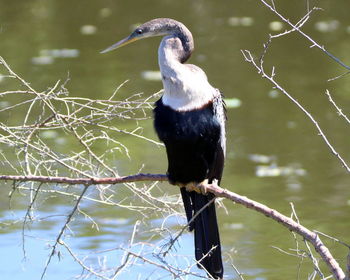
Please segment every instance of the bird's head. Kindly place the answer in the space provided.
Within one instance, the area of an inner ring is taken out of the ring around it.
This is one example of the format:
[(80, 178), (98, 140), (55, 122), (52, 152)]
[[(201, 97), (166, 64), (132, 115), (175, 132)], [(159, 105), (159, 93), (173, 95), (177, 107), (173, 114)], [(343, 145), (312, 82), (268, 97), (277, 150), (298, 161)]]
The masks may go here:
[(176, 29), (173, 27), (178, 26), (173, 23), (179, 23), (176, 21), (171, 19), (163, 18), (154, 19), (143, 24), (139, 26), (127, 37), (123, 39), (102, 51), (100, 53), (105, 53), (121, 47), (141, 39), (158, 36), (162, 36), (175, 33)]
[(147, 22), (139, 26), (127, 37), (123, 39), (102, 51), (100, 53), (105, 53), (126, 45), (141, 39), (157, 36), (172, 35), (181, 37), (185, 32), (190, 34), (192, 41), (192, 36), (188, 29), (181, 23), (175, 20), (167, 18), (157, 18), (159, 19), (154, 19)]

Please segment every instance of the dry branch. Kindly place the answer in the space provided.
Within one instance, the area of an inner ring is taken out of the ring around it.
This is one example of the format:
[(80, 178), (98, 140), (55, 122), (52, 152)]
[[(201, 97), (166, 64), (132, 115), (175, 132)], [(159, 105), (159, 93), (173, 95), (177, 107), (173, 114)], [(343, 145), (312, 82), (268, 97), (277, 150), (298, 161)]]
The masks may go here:
[[(203, 191), (212, 193), (217, 197), (221, 197), (226, 198), (236, 203), (258, 212), (278, 222), (288, 229), (298, 234), (311, 243), (322, 258), (335, 278), (336, 279), (345, 279), (345, 274), (326, 246), (322, 242), (317, 233), (313, 232), (292, 219), (265, 205), (235, 193), (222, 188), (215, 184), (210, 184), (206, 185), (198, 185)], [(137, 175), (132, 175), (114, 178), (79, 178), (57, 177), (33, 176), (0, 176), (0, 180), (29, 181), (35, 181), (43, 183), (85, 184), (85, 186), (99, 184), (115, 184), (140, 181), (167, 181), (167, 176), (160, 174), (135, 174)]]
[[(350, 167), (341, 155), (337, 152), (336, 148), (332, 145), (330, 141), (319, 124), (309, 111), (299, 102), (285, 89), (275, 80), (275, 70), (274, 67), (271, 74), (266, 73), (266, 72), (263, 66), (264, 62), (263, 61), (263, 55), (259, 62), (256, 61), (250, 51), (244, 50), (242, 53), (246, 61), (254, 66), (262, 77), (268, 80), (277, 89), (281, 92), (295, 104), (297, 108), (301, 110), (313, 124), (331, 152), (335, 156), (336, 156), (346, 170), (350, 173)], [(268, 47), (267, 43), (264, 48), (264, 53), (266, 53)]]
[[(163, 174), (146, 174), (142, 173), (126, 176), (106, 177), (118, 174), (116, 169), (105, 164), (106, 151), (101, 155), (96, 153), (93, 149), (93, 144), (101, 140), (115, 145), (109, 150), (121, 149), (128, 155), (128, 148), (108, 133), (122, 133), (148, 141), (157, 145), (161, 144), (140, 134), (140, 126), (129, 131), (110, 125), (114, 119), (132, 119), (138, 121), (147, 118), (146, 110), (151, 109), (150, 99), (156, 95), (143, 99), (138, 94), (121, 101), (113, 100), (119, 88), (106, 100), (94, 100), (86, 98), (67, 97), (67, 90), (58, 82), (50, 89), (45, 92), (38, 92), (27, 82), (11, 69), (4, 59), (0, 57), (0, 63), (8, 72), (10, 77), (16, 79), (25, 90), (9, 90), (0, 93), (0, 97), (4, 98), (9, 95), (17, 95), (26, 96), (28, 100), (2, 108), (0, 112), (15, 110), (27, 106), (27, 111), (23, 123), (11, 126), (0, 123), (0, 143), (12, 147), (16, 147), (19, 166), (18, 171), (8, 158), (0, 153), (5, 159), (6, 164), (15, 170), (17, 174), (22, 173), (27, 175), (0, 175), (0, 181), (9, 181), (18, 183), (33, 182), (53, 184), (84, 185), (83, 192), (79, 195), (72, 194), (77, 200), (56, 238), (42, 276), (43, 277), (58, 244), (64, 246), (75, 260), (85, 269), (96, 276), (105, 279), (109, 279), (85, 266), (82, 262), (61, 238), (73, 216), (78, 210), (80, 201), (85, 199), (84, 194), (88, 186), (95, 185), (99, 187), (105, 185), (124, 184), (139, 198), (157, 203), (161, 201), (145, 192), (150, 190), (140, 190), (130, 183), (142, 181), (168, 181), (167, 176)], [(292, 219), (267, 206), (213, 184), (199, 187), (205, 191), (213, 193), (217, 197), (223, 197), (260, 213), (276, 221), (288, 229), (299, 235), (312, 244), (328, 267), (335, 279), (345, 279), (345, 274), (326, 246), (321, 241), (318, 234), (308, 229)], [(280, 19), (289, 25), (291, 29), (279, 34), (270, 37), (264, 48), (263, 53), (259, 61), (255, 61), (249, 51), (244, 52), (246, 60), (254, 65), (261, 75), (268, 80), (290, 98), (311, 120), (317, 128), (330, 149), (350, 172), (350, 168), (331, 145), (323, 132), (310, 113), (281, 87), (274, 78), (275, 69), (268, 75), (263, 68), (264, 58), (272, 39), (284, 36), (294, 32), (298, 32), (312, 43), (312, 47), (317, 47), (349, 71), (348, 67), (300, 29), (308, 20), (315, 8), (308, 11), (295, 25), (277, 11), (273, 1), (271, 5), (264, 0), (260, 1), (277, 15)], [(59, 154), (40, 137), (39, 133), (48, 130), (58, 130), (65, 132), (73, 132), (75, 139), (81, 146), (82, 150), (66, 155)], [(124, 264), (115, 273), (113, 280), (127, 263), (131, 257), (156, 266), (167, 271), (175, 277), (179, 276), (180, 270), (164, 264), (159, 264), (144, 257), (141, 253), (137, 254), (133, 252), (128, 248), (125, 252), (127, 257)], [(40, 188), (31, 199), (27, 214), (31, 210)], [(102, 189), (101, 194), (103, 201), (110, 202), (109, 197), (105, 197)], [(39, 104), (42, 110), (36, 113), (34, 108)], [(67, 177), (61, 177), (56, 174), (66, 174)], [(49, 176), (41, 176), (44, 172)], [(341, 110), (336, 107), (340, 115)], [(96, 135), (96, 130), (101, 133)]]
[(245, 197), (212, 184), (213, 185), (206, 185), (205, 188), (208, 191), (214, 194), (218, 197), (224, 197), (234, 202), (242, 205), (248, 208), (253, 209), (258, 212), (276, 221), (284, 226), (290, 230), (298, 234), (310, 242), (314, 246), (315, 250), (319, 253), (323, 260), (325, 262), (335, 278), (336, 279), (345, 279), (345, 275), (343, 271), (340, 267), (338, 263), (333, 257), (328, 249), (323, 243), (319, 237), (316, 233), (311, 231), (305, 227), (296, 222), (290, 218), (280, 213), (274, 209), (272, 209), (265, 205)]
[[(349, 174), (350, 168), (348, 164), (331, 143), (319, 124), (310, 112), (299, 102), (275, 79), (276, 73), (275, 67), (273, 67), (270, 73), (264, 68), (265, 64), (265, 57), (273, 40), (286, 36), (293, 32), (297, 32), (303, 37), (312, 43), (311, 48), (316, 47), (337, 63), (349, 71), (350, 67), (330, 52), (323, 46), (314, 40), (312, 37), (301, 30), (303, 26), (309, 19), (312, 12), (320, 9), (315, 7), (310, 10), (308, 1), (306, 14), (295, 24), (294, 24), (277, 10), (273, 0), (269, 3), (264, 0), (259, 1), (268, 8), (282, 21), (288, 25), (291, 29), (276, 35), (270, 35), (266, 43), (264, 43), (260, 58), (256, 60), (249, 50), (241, 50), (246, 61), (252, 65), (262, 77), (268, 80), (272, 85), (286, 96), (296, 107), (302, 111), (313, 124), (333, 155), (335, 155)], [(312, 244), (332, 273), (335, 279), (345, 279), (345, 274), (331, 254), (326, 246), (321, 241), (318, 234), (309, 230), (293, 220), (284, 216), (272, 209), (268, 209), (265, 205), (249, 200), (244, 197), (240, 198), (235, 196), (234, 201), (247, 207), (252, 208), (279, 222), (292, 231), (302, 236)], [(329, 100), (336, 109), (339, 115), (349, 122), (347, 117), (332, 99), (328, 91), (325, 92)], [(226, 190), (218, 190), (212, 189), (211, 191), (217, 196), (222, 196), (234, 200)], [(311, 257), (318, 273), (320, 273), (317, 263), (312, 255)]]
[[(310, 42), (312, 43), (311, 48), (316, 47), (337, 63), (343, 67), (348, 70), (350, 70), (350, 66), (349, 66), (342, 61), (337, 57), (327, 50), (325, 46), (320, 44), (309, 35), (300, 29), (301, 26), (299, 25), (300, 21), (296, 24), (293, 24), (289, 19), (284, 16), (279, 12), (277, 10), (272, 0), (272, 4), (269, 4), (267, 1), (263, 0), (259, 0), (276, 15), (285, 23), (292, 28), (293, 31), (297, 31), (300, 34), (306, 39)], [(306, 14), (302, 19), (302, 21), (306, 22), (309, 18), (310, 13), (320, 8), (315, 7), (311, 9), (307, 8), (309, 9)]]
[(62, 184), (82, 184), (87, 186), (89, 185), (93, 185), (114, 184), (135, 182), (142, 181), (168, 181), (167, 176), (162, 174), (147, 174), (139, 173), (139, 174), (117, 177), (95, 178), (78, 178), (62, 177), (40, 176), (36, 176), (30, 175), (32, 176), (10, 175), (0, 175), (0, 180), (5, 181), (31, 182), (51, 183)]

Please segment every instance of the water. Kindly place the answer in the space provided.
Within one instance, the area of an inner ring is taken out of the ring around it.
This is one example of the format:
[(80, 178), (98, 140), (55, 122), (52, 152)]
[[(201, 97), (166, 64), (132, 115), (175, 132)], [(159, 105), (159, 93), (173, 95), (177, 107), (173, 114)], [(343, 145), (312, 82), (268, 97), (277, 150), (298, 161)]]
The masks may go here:
[[(277, 18), (258, 1), (138, 1), (131, 0), (126, 2), (40, 1), (0, 1), (0, 34), (1, 38), (0, 53), (17, 73), (21, 75), (39, 91), (52, 87), (59, 80), (70, 79), (67, 86), (71, 96), (107, 99), (124, 80), (130, 80), (117, 92), (120, 98), (143, 91), (147, 96), (161, 90), (161, 82), (148, 77), (158, 70), (157, 49), (160, 39), (156, 38), (141, 41), (111, 53), (100, 55), (99, 51), (128, 35), (133, 25), (157, 17), (172, 17), (185, 23), (193, 33), (195, 40), (195, 51), (190, 62), (198, 65), (205, 70), (211, 83), (222, 90), (226, 98), (235, 98), (241, 101), (239, 108), (228, 108), (228, 153), (222, 186), (263, 203), (289, 216), (291, 212), (290, 201), (294, 204), (300, 221), (309, 228), (323, 232), (349, 243), (349, 176), (336, 158), (331, 154), (312, 123), (286, 97), (272, 89), (271, 84), (260, 78), (252, 66), (244, 62), (240, 49), (249, 49), (258, 57), (268, 34), (281, 27)], [(163, 218), (169, 214), (165, 211), (156, 216), (157, 208), (134, 198), (126, 187), (117, 186), (107, 191), (115, 205), (104, 205), (98, 202), (99, 194), (93, 187), (88, 190), (88, 196), (95, 200), (83, 201), (81, 211), (91, 216), (98, 225), (82, 214), (75, 216), (64, 240), (78, 257), (101, 273), (98, 268), (112, 271), (123, 263), (124, 249), (130, 246), (135, 253), (143, 249), (144, 255), (155, 261), (159, 260), (151, 255), (155, 247), (161, 248), (178, 231), (185, 220), (176, 215), (166, 220), (166, 225), (174, 231), (162, 233), (163, 240), (151, 228), (162, 228)], [(349, 125), (339, 117), (323, 92), (328, 89), (346, 114), (349, 106), (349, 77), (345, 77), (331, 82), (326, 81), (346, 71), (296, 33), (273, 42), (266, 57), (266, 70), (275, 65), (277, 81), (311, 112), (344, 159), (349, 160)], [(229, 260), (245, 275), (245, 279), (305, 279), (313, 270), (310, 261), (281, 253), (275, 247), (294, 253), (289, 249), (297, 246), (291, 233), (266, 217), (224, 200), (227, 212), (222, 207), (218, 210), (227, 278), (232, 279), (235, 275)], [(42, 196), (36, 208), (36, 219), (25, 227), (24, 258), (21, 220), (26, 214), (29, 198), (22, 192), (16, 193), (10, 202), (7, 196), (12, 184), (1, 183), (2, 190), (0, 214), (1, 220), (0, 254), (2, 279), (40, 279), (52, 245), (77, 199), (58, 193)], [(324, 0), (310, 2), (325, 9), (316, 13), (305, 26), (305, 31), (345, 62), (350, 62), (348, 2)], [(131, 159), (117, 152), (110, 156), (111, 163), (116, 165), (120, 174), (135, 174), (141, 167), (143, 172), (164, 173), (166, 163), (164, 150), (156, 145), (125, 135), (118, 135), (118, 139), (128, 145)], [(59, 246), (60, 258), (55, 256), (48, 267), (45, 279), (71, 279), (82, 273), (82, 268), (63, 246)], [(136, 265), (123, 271), (119, 278), (136, 279), (171, 279), (171, 274), (153, 265), (139, 261)], [(179, 241), (166, 261), (186, 267), (193, 257), (192, 234), (186, 233)], [(305, 1), (276, 3), (277, 7), (293, 21), (305, 14)], [(78, 148), (76, 142), (63, 131), (58, 134), (48, 134), (46, 139), (59, 140), (57, 147), (61, 153)], [(329, 240), (326, 244), (344, 268), (347, 249)], [(16, 123), (23, 119), (25, 111), (19, 110), (14, 114), (1, 114), (1, 122)], [(142, 134), (157, 141), (150, 118), (138, 123), (145, 128)], [(162, 183), (156, 192), (159, 196), (164, 193), (176, 194), (178, 190)], [(128, 203), (150, 207), (147, 211), (132, 211), (125, 208)], [(141, 221), (133, 243), (129, 245), (134, 226), (137, 220)], [(136, 123), (123, 120), (117, 125), (124, 128), (133, 127)], [(81, 185), (62, 190), (79, 194), (82, 190)], [(1, 92), (13, 84), (1, 80), (0, 85)], [(58, 186), (45, 186), (45, 189), (60, 190)], [(102, 152), (106, 147), (98, 146), (95, 151)], [(4, 173), (13, 171), (5, 164)], [(304, 249), (302, 240), (298, 239), (299, 245)], [(327, 269), (321, 265), (322, 270), (328, 275)], [(193, 272), (200, 273), (194, 266)]]

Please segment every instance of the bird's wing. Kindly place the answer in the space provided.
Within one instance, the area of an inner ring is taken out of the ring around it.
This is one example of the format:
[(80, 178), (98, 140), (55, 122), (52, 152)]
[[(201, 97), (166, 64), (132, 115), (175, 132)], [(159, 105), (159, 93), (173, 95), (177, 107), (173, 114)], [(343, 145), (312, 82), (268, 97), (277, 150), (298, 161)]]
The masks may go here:
[(226, 116), (226, 110), (224, 101), (221, 93), (217, 90), (218, 94), (215, 97), (213, 101), (213, 107), (214, 115), (218, 121), (220, 125), (220, 139), (217, 146), (215, 157), (212, 167), (209, 173), (209, 183), (214, 179), (216, 179), (220, 182), (222, 176), (226, 151), (226, 136), (225, 125), (227, 117)]

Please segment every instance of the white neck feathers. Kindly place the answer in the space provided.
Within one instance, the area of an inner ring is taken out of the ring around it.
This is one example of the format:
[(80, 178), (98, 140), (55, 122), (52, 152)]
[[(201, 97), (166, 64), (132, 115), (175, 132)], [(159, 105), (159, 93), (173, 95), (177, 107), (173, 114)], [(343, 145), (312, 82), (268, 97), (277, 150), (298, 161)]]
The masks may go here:
[(171, 36), (166, 36), (163, 39), (159, 47), (158, 54), (158, 58), (164, 89), (164, 94), (162, 98), (163, 104), (168, 106), (177, 111), (187, 111), (200, 108), (209, 103), (218, 93), (218, 91), (210, 85), (203, 70), (194, 65), (188, 64), (182, 64), (179, 59), (181, 52), (182, 44), (179, 38)]

